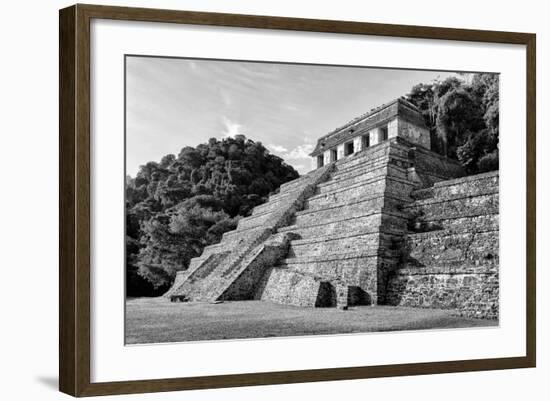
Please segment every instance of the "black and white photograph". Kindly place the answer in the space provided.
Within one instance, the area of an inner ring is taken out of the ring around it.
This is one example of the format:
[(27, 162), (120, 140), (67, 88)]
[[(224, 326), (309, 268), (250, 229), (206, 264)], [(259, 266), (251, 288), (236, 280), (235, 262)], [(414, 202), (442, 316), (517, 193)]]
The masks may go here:
[(125, 343), (133, 344), (434, 329), (452, 329), (499, 326), (499, 73), (415, 70), (362, 66), (322, 65), (127, 55), (125, 59), (126, 151), (126, 268)]
[(544, 3), (527, 0), (521, 3), (465, 0), (443, 7), (440, 1), (324, 2), (273, 0), (102, 0), (90, 4), (32, 0), (5, 3), (2, 30), (3, 157), (2, 236), (2, 373), (1, 399), (50, 401), (99, 397), (103, 400), (208, 401), (333, 401), (344, 397), (407, 401), (541, 400), (548, 391), (550, 347), (545, 347), (550, 297), (545, 285), (549, 263), (550, 186), (544, 172), (550, 171), (549, 79), (550, 26)]

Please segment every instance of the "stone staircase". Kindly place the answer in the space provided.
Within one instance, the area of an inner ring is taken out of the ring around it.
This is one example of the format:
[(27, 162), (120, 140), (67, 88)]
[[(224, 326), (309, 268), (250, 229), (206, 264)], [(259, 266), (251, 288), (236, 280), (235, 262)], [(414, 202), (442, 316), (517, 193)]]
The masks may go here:
[[(178, 272), (174, 284), (164, 296), (174, 301), (213, 301), (230, 297), (241, 299), (249, 297), (253, 286), (249, 281), (259, 281), (266, 265), (273, 265), (286, 251), (289, 239), (292, 235), (275, 235), (278, 228), (287, 224), (297, 211), (302, 209), (305, 201), (315, 190), (316, 186), (327, 178), (333, 166), (329, 166), (316, 170), (280, 187), (280, 191), (269, 198), (268, 202), (255, 208), (251, 216), (241, 219), (236, 229), (223, 235), (220, 243), (206, 247), (199, 257), (192, 259), (187, 270)], [(253, 275), (251, 269), (256, 271)]]
[(300, 238), (291, 240), (288, 255), (269, 271), (257, 297), (265, 300), (302, 306), (347, 306), (355, 304), (380, 303), (382, 295), (378, 287), (387, 274), (383, 270), (394, 266), (399, 260), (398, 243), (407, 224), (407, 216), (398, 209), (404, 201), (410, 201), (408, 195), (414, 186), (407, 177), (409, 147), (387, 141), (336, 162), (329, 178), (318, 186), (315, 194), (306, 200), (304, 210), (297, 212), (290, 225), (277, 229), (279, 233), (293, 233)]
[(498, 306), (499, 224), (498, 171), (468, 177), (440, 182), (429, 188), (413, 191), (411, 195), (416, 200), (402, 209), (410, 215), (408, 233), (405, 237), (402, 266), (391, 275), (386, 292), (387, 302), (393, 305), (453, 309), (463, 316), (494, 318), (498, 316)]

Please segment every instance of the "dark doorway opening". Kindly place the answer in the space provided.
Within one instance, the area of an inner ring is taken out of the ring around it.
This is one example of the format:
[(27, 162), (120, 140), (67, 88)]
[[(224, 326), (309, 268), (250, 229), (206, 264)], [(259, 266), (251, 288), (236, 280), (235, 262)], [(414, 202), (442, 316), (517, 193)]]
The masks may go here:
[(370, 145), (370, 135), (367, 134), (362, 137), (362, 149), (365, 149), (369, 147)]
[(388, 138), (388, 127), (386, 126), (384, 126), (380, 128), (380, 137), (379, 141), (387, 140)]
[(315, 304), (315, 307), (336, 307), (336, 291), (334, 286), (329, 282), (320, 282), (319, 288)]
[(368, 293), (358, 286), (348, 286), (348, 306), (367, 305), (371, 305), (372, 301)]
[(354, 153), (354, 145), (353, 141), (346, 143), (344, 148), (345, 152), (345, 156), (349, 155)]
[(324, 166), (324, 159), (323, 155), (319, 155), (318, 157), (317, 155), (317, 168), (320, 168)]

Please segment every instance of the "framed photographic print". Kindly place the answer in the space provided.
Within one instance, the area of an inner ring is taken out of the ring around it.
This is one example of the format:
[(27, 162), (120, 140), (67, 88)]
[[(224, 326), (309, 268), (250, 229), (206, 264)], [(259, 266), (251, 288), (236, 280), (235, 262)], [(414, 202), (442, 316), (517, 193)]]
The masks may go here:
[(86, 5), (76, 5), (60, 11), (60, 391), (76, 396), (132, 393), (534, 367), (535, 359), (535, 34)]

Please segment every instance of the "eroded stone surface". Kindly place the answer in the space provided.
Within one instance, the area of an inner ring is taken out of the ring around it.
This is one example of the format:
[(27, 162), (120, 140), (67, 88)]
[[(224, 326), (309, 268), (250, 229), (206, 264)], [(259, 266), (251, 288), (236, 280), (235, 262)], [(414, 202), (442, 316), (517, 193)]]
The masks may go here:
[(406, 235), (404, 247), (405, 252), (401, 268), (395, 271), (390, 278), (386, 295), (388, 304), (419, 307), (455, 309), (459, 314), (470, 317), (498, 318), (499, 308), (499, 275), (498, 174), (495, 172), (440, 182), (431, 189), (431, 197), (422, 196), (404, 208), (411, 216), (413, 230)]

